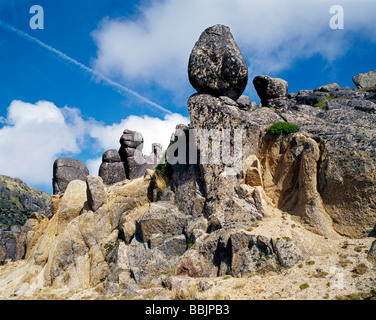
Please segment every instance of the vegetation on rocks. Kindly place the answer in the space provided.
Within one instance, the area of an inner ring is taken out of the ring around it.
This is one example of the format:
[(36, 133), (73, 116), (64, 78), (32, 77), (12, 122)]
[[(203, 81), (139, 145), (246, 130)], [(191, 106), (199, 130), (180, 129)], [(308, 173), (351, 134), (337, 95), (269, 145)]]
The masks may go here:
[(268, 132), (274, 135), (279, 135), (283, 133), (285, 133), (287, 134), (299, 131), (300, 127), (296, 125), (286, 122), (277, 122), (270, 126), (267, 130)]
[(28, 187), (24, 182), (19, 179), (0, 175), (0, 223), (6, 225), (23, 225), (30, 215), (33, 212), (41, 210), (45, 208), (50, 200), (50, 196), (46, 193), (39, 190)]

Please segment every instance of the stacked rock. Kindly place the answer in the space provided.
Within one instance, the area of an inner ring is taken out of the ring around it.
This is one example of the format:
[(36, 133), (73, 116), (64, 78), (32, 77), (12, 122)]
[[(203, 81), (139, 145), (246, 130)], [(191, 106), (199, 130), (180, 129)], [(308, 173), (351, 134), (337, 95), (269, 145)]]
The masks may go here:
[(253, 79), (253, 83), (257, 93), (261, 100), (262, 106), (271, 108), (280, 109), (286, 107), (288, 107), (289, 103), (287, 98), (288, 88), (288, 84), (285, 80), (278, 78), (272, 78), (268, 76), (264, 75), (258, 75)]
[(143, 145), (143, 138), (142, 133), (126, 129), (123, 133), (120, 139), (120, 150), (110, 149), (103, 153), (101, 165), (99, 169), (99, 175), (102, 179), (105, 185), (110, 185), (124, 180), (137, 178), (144, 175), (147, 169), (152, 169), (153, 171), (155, 167), (163, 157), (162, 145), (158, 143), (154, 143), (152, 146), (152, 153), (148, 156), (144, 156), (142, 151)]
[(74, 180), (79, 180), (86, 181), (86, 177), (89, 175), (89, 171), (83, 162), (75, 159), (65, 158), (56, 159), (53, 165), (53, 177), (52, 181), (53, 187), (53, 194), (57, 194), (64, 193), (69, 183)]
[(133, 179), (142, 175), (142, 171), (146, 171), (141, 168), (145, 165), (145, 160), (142, 153), (143, 145), (143, 137), (140, 132), (132, 131), (127, 129), (123, 131), (123, 134), (120, 139), (120, 146), (119, 152), (121, 159), (124, 163), (125, 168), (127, 175), (128, 179)]
[(226, 96), (236, 101), (243, 92), (247, 84), (248, 78), (248, 69), (245, 61), (228, 27), (221, 25), (215, 25), (204, 30), (195, 45), (190, 55), (188, 67), (189, 80), (193, 87), (200, 93), (208, 93), (217, 96)]
[(99, 169), (99, 175), (102, 179), (105, 185), (110, 185), (122, 181), (126, 179), (124, 164), (121, 160), (121, 158), (117, 150), (111, 149), (104, 152), (102, 156), (102, 162)]

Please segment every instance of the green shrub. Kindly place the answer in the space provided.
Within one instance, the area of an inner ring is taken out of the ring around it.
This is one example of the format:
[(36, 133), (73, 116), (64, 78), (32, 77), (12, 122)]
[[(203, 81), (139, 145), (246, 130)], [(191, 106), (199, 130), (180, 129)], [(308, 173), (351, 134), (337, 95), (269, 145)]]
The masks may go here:
[(290, 133), (296, 132), (300, 130), (300, 127), (296, 125), (286, 122), (277, 122), (270, 126), (267, 130), (270, 133), (274, 135), (279, 135), (283, 133), (289, 134)]

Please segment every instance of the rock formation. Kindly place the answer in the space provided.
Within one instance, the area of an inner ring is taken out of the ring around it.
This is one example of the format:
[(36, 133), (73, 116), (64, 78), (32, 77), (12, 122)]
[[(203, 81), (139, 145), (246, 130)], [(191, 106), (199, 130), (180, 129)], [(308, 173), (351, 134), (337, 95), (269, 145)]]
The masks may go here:
[(53, 185), (53, 193), (55, 194), (64, 193), (69, 183), (74, 180), (80, 180), (85, 181), (88, 174), (89, 176), (89, 171), (83, 162), (75, 159), (64, 158), (60, 158), (54, 161), (53, 168), (53, 177), (52, 181)]
[(126, 179), (124, 164), (121, 160), (120, 156), (117, 150), (111, 149), (104, 152), (102, 156), (102, 162), (100, 166), (98, 175), (102, 178), (105, 185), (110, 185), (122, 181)]
[(158, 143), (154, 143), (152, 146), (152, 153), (148, 156), (144, 156), (142, 151), (143, 147), (143, 138), (142, 133), (125, 129), (122, 136), (120, 138), (120, 147), (119, 151), (112, 149), (106, 151), (102, 156), (102, 162), (99, 171), (99, 176), (102, 178), (105, 185), (109, 185), (128, 179), (132, 179), (140, 177), (144, 175), (147, 169), (153, 169), (161, 161), (163, 154), (162, 145)]
[(50, 197), (48, 194), (37, 189), (28, 187), (21, 179), (0, 175), (0, 265), (9, 261), (14, 261), (20, 259), (24, 256), (24, 249), (18, 236), (21, 236), (21, 227), (27, 220), (33, 212), (45, 210), (42, 213), (45, 217), (50, 217), (51, 202)]
[[(160, 145), (154, 145), (151, 156), (142, 155), (143, 139), (141, 133), (125, 129), (120, 139), (120, 150), (107, 150), (103, 155), (99, 176), (90, 175), (70, 181), (71, 174), (59, 174), (54, 180), (68, 182), (66, 186), (58, 184), (57, 190), (65, 190), (61, 194), (52, 196), (53, 215), (47, 216), (34, 212), (22, 228), (17, 240), (24, 249), (24, 255), (17, 265), (0, 269), (0, 291), (3, 296), (31, 296), (42, 287), (79, 289), (99, 287), (107, 294), (135, 295), (143, 287), (152, 285), (174, 288), (176, 282), (199, 278), (201, 290), (211, 290), (210, 277), (250, 277), (258, 273), (278, 275), (283, 269), (291, 268), (292, 277), (309, 263), (302, 263), (313, 255), (325, 260), (347, 248), (347, 241), (365, 241), (370, 245), (369, 237), (376, 233), (376, 104), (374, 87), (348, 88), (332, 83), (310, 90), (288, 93), (288, 84), (285, 80), (262, 75), (256, 76), (253, 81), (262, 103), (258, 105), (242, 94), (246, 83), (246, 66), (238, 48), (227, 27), (217, 25), (205, 30), (192, 50), (188, 70), (191, 83), (198, 92), (189, 97), (187, 104), (191, 122), (188, 126), (178, 125), (164, 154)], [(367, 255), (362, 253), (367, 264), (375, 263), (375, 246), (374, 242)], [(310, 278), (324, 278), (327, 274), (317, 266), (316, 274)], [(370, 277), (356, 283), (358, 287), (368, 286)], [(278, 132), (271, 130), (276, 123), (283, 124)], [(364, 272), (357, 267), (349, 272)], [(361, 252), (363, 247), (355, 247), (355, 252)], [(295, 125), (293, 130), (286, 130), (291, 124)], [(341, 260), (334, 263), (347, 264)]]
[(227, 96), (235, 100), (240, 97), (247, 84), (248, 78), (248, 68), (232, 35), (228, 27), (221, 25), (215, 25), (205, 30), (201, 35), (194, 47), (189, 58), (188, 71), (190, 83), (200, 93), (209, 93), (218, 96)]

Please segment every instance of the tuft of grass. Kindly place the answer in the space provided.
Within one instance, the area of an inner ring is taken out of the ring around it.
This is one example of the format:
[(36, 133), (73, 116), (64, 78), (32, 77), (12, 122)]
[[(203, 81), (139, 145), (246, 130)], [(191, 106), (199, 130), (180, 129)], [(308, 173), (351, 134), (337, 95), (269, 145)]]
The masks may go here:
[(358, 91), (367, 91), (376, 89), (376, 86), (370, 86), (372, 87), (367, 87), (358, 89)]
[(180, 290), (174, 289), (172, 293), (172, 299), (175, 300), (197, 300), (198, 298), (198, 289), (197, 285), (191, 285), (185, 288), (181, 288)]
[(302, 290), (307, 289), (309, 287), (308, 283), (304, 283), (302, 284), (298, 287)]
[(288, 122), (277, 122), (267, 128), (267, 132), (268, 132), (274, 135), (279, 135), (283, 133), (289, 134), (290, 133), (296, 132), (300, 130), (300, 127), (296, 125), (292, 124)]
[(362, 263), (358, 265), (351, 270), (351, 272), (356, 273), (354, 274), (362, 275), (366, 273), (368, 269), (366, 265)]
[(156, 185), (160, 191), (162, 191), (166, 188), (169, 181), (169, 180), (161, 171), (157, 170), (155, 172), (155, 181)]
[(341, 99), (350, 99), (352, 98), (343, 97), (339, 97), (331, 96), (329, 97), (328, 97), (317, 103), (313, 105), (313, 107), (317, 107), (323, 110), (327, 110), (327, 105), (324, 103), (328, 101), (328, 100)]

